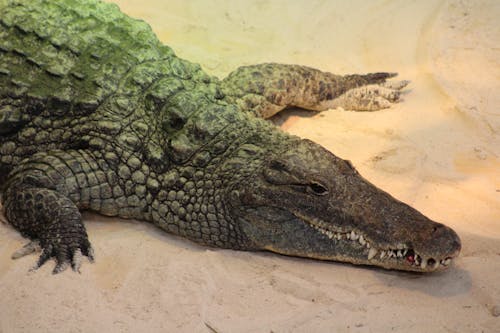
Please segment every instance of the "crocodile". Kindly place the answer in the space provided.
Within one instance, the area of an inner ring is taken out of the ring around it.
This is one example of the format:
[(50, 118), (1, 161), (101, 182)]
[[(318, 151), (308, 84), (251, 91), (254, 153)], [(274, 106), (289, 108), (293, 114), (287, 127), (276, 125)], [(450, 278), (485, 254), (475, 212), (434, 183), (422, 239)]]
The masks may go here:
[(431, 219), (365, 180), (349, 161), (340, 158), (316, 143), (284, 132), (266, 119), (291, 106), (319, 112), (337, 107), (357, 111), (374, 111), (387, 108), (400, 101), (400, 95), (408, 81), (389, 80), (397, 74), (385, 72), (366, 74), (338, 75), (304, 66), (269, 63), (239, 67), (222, 80), (206, 74), (199, 65), (177, 57), (171, 48), (161, 43), (146, 23), (123, 14), (116, 5), (93, 0), (0, 0), (0, 179), (3, 211), (7, 222), (30, 241), (12, 255), (14, 259), (40, 251), (34, 270), (50, 260), (55, 260), (54, 274), (71, 267), (79, 273), (84, 257), (93, 262), (94, 255), (81, 215), (86, 210), (109, 216), (146, 221), (168, 232), (208, 246), (238, 250), (269, 251), (285, 255), (410, 271), (427, 272), (447, 269), (458, 254), (462, 243), (454, 230)]

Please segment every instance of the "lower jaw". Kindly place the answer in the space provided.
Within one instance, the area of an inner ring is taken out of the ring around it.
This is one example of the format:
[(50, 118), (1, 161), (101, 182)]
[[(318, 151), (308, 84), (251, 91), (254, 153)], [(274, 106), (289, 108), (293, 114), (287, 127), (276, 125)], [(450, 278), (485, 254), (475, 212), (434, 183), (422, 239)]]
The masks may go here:
[(452, 266), (452, 258), (447, 259), (447, 264), (445, 265), (440, 262), (436, 263), (432, 265), (424, 265), (412, 263), (407, 261), (406, 258), (383, 260), (376, 259), (368, 260), (367, 261), (366, 257), (362, 258), (348, 258), (344, 257), (338, 261), (343, 261), (358, 265), (365, 265), (384, 268), (384, 269), (414, 272), (426, 273), (437, 272), (446, 270)]
[(452, 258), (447, 259), (447, 264), (445, 265), (440, 262), (432, 265), (425, 265), (417, 264), (407, 261), (406, 257), (395, 259), (390, 259), (382, 260), (375, 258), (368, 260), (367, 256), (364, 252), (361, 257), (355, 257), (343, 255), (336, 255), (329, 258), (325, 256), (321, 256), (315, 259), (323, 260), (345, 262), (357, 265), (362, 265), (378, 267), (390, 270), (408, 271), (426, 273), (443, 271), (446, 270), (452, 266)]
[(365, 265), (381, 267), (387, 269), (418, 272), (432, 272), (446, 270), (450, 265), (453, 257), (448, 257), (442, 260), (428, 259), (423, 258), (412, 249), (406, 248), (387, 250), (378, 249), (375, 245), (358, 234), (354, 233), (336, 233), (313, 224), (307, 223), (313, 228), (325, 236), (331, 241), (338, 243), (340, 247), (352, 248), (354, 255), (347, 255), (337, 254), (329, 258), (318, 258), (316, 259), (347, 262), (358, 265)]
[[(354, 257), (350, 255), (339, 254), (331, 255), (316, 253), (305, 254), (303, 253), (293, 253), (293, 251), (284, 251), (281, 249), (271, 246), (267, 246), (263, 249), (276, 253), (288, 256), (299, 257), (303, 257), (316, 260), (346, 263), (357, 265), (369, 266), (381, 268), (389, 270), (394, 270), (411, 272), (428, 273), (442, 271), (448, 269), (451, 265), (451, 263), (445, 266), (440, 264), (436, 267), (430, 266), (423, 268), (419, 265), (418, 266), (410, 263), (402, 262), (397, 263), (394, 259), (382, 260), (373, 259), (371, 260), (366, 260), (366, 254), (360, 253), (360, 257)], [(401, 261), (406, 259), (400, 258)]]
[(309, 258), (317, 260), (327, 261), (342, 262), (357, 265), (377, 267), (389, 270), (425, 273), (437, 272), (446, 270), (452, 265), (450, 264), (446, 266), (440, 264), (440, 265), (430, 267), (423, 268), (419, 266), (408, 264), (383, 261), (360, 259), (338, 255), (334, 257), (329, 257), (320, 255), (318, 256), (309, 256)]
[(365, 262), (359, 264), (367, 265), (384, 268), (384, 269), (404, 271), (417, 272), (426, 273), (442, 271), (448, 269), (451, 265), (446, 266), (442, 265), (433, 266), (429, 266), (425, 268), (418, 266), (409, 264), (405, 264), (401, 263), (401, 264), (385, 262), (376, 262), (371, 261)]

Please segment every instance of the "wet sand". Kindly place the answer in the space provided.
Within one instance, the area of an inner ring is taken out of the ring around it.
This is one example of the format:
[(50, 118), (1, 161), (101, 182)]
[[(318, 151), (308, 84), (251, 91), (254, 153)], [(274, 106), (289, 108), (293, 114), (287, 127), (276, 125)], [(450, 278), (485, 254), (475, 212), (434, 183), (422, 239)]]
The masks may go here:
[(162, 41), (174, 48), (179, 56), (201, 64), (208, 73), (222, 77), (240, 65), (271, 61), (307, 65), (340, 74), (377, 71), (398, 71), (402, 79), (412, 80), (403, 102), (390, 109), (372, 113), (335, 110), (319, 113), (291, 109), (273, 120), (286, 131), (316, 141), (341, 157), (350, 160), (365, 177), (397, 198), (408, 203), (433, 219), (452, 226), (462, 238), (463, 250), (453, 267), (443, 273), (423, 275), (286, 257), (267, 253), (240, 252), (203, 247), (165, 233), (150, 225), (86, 214), (85, 221), (96, 255), (96, 264), (84, 263), (81, 275), (68, 272), (53, 276), (51, 262), (34, 273), (27, 273), (37, 258), (32, 255), (13, 262), (9, 256), (26, 241), (9, 226), (0, 225), (0, 332), (311, 332), (500, 332), (500, 171), (500, 31), (499, 27), (500, 5), (499, 1), (432, 1), (404, 2), (392, 0), (378, 1), (213, 1), (115, 1), (126, 13), (149, 22)]

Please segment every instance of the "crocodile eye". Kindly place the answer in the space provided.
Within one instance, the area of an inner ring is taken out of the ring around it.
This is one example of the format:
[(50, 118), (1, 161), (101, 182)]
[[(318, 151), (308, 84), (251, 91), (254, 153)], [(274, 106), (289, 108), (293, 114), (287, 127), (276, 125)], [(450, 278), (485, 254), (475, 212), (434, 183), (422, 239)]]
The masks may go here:
[(308, 186), (307, 188), (309, 192), (314, 194), (317, 195), (325, 195), (328, 193), (328, 189), (323, 185), (317, 182), (311, 182)]

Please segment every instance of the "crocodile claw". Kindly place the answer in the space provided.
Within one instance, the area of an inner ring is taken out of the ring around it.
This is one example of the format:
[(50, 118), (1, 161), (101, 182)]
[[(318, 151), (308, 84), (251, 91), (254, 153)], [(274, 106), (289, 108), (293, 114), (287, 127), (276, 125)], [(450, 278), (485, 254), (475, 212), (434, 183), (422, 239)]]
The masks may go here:
[(29, 271), (35, 271), (46, 263), (49, 259), (54, 258), (56, 262), (56, 265), (52, 273), (57, 274), (66, 270), (70, 265), (74, 271), (80, 273), (80, 269), (82, 262), (82, 257), (87, 255), (89, 262), (94, 262), (94, 252), (89, 242), (86, 239), (80, 247), (69, 246), (59, 243), (57, 245), (53, 244), (49, 244), (42, 248), (38, 240), (31, 241), (20, 249), (14, 252), (11, 257), (13, 259), (17, 259), (36, 252), (41, 252), (40, 256), (35, 265)]
[(41, 249), (39, 241), (30, 241), (29, 243), (25, 245), (20, 249), (14, 252), (11, 257), (13, 259), (17, 259), (32, 253), (41, 251)]
[(399, 80), (395, 80), (391, 81), (387, 81), (381, 84), (381, 86), (382, 86), (389, 89), (397, 90), (401, 90), (409, 84), (411, 82), (408, 80), (403, 80), (397, 81)]

